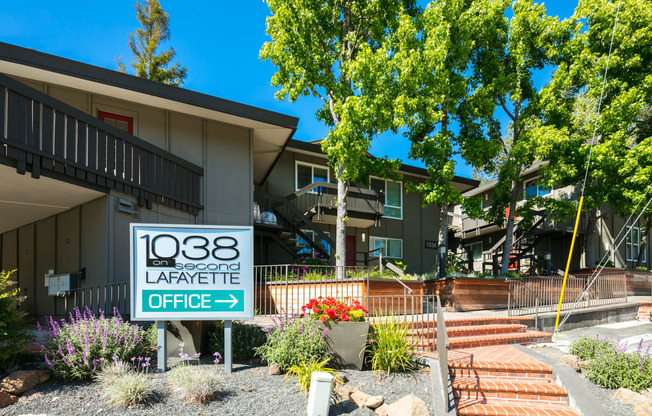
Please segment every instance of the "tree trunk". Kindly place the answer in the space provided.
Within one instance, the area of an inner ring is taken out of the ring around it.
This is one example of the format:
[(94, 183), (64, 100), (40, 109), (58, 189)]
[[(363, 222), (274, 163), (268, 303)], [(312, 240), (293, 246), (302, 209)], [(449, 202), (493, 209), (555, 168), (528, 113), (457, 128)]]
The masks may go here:
[[(512, 249), (516, 214), (515, 216), (517, 202), (520, 195), (521, 182), (517, 180), (512, 180), (512, 190), (506, 229), (506, 235), (501, 266), (501, 274), (504, 275), (508, 273), (510, 256)], [(520, 169), (517, 173), (516, 177), (520, 177)]]
[(636, 268), (642, 267), (643, 260), (645, 256), (645, 253), (647, 244), (647, 240), (649, 235), (652, 228), (652, 216), (647, 216), (644, 227), (641, 234), (640, 232), (641, 238), (640, 243), (639, 250), (636, 263)]
[(348, 184), (342, 179), (344, 171), (344, 166), (340, 163), (337, 168), (337, 209), (336, 232), (336, 249), (335, 262), (337, 279), (344, 279), (346, 276), (346, 230), (347, 208), (347, 202)]
[(439, 214), (439, 221), (438, 244), (438, 250), (437, 250), (439, 273), (437, 274), (442, 277), (446, 275), (445, 271), (446, 269), (446, 252), (442, 257), (441, 248), (442, 247), (448, 248), (447, 240), (448, 232), (448, 204), (444, 204), (440, 207)]
[(584, 245), (585, 261), (585, 268), (592, 268), (596, 267), (597, 258), (596, 257), (596, 244), (598, 240), (597, 217), (597, 207), (587, 211), (587, 222)]

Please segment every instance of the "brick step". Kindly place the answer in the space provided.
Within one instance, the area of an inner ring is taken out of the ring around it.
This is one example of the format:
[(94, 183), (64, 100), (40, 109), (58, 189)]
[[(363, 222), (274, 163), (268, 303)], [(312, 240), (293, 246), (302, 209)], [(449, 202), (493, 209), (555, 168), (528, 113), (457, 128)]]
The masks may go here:
[[(520, 344), (532, 344), (540, 342), (552, 342), (552, 334), (538, 331), (527, 331), (525, 332), (488, 335), (456, 337), (449, 339), (449, 349), (473, 348), (499, 345)], [(436, 339), (422, 338), (418, 341), (417, 349), (436, 350)]]
[(497, 380), (502, 380), (540, 382), (550, 381), (552, 378), (552, 368), (537, 361), (521, 361), (515, 362), (493, 361), (453, 359), (449, 361), (449, 371), (453, 380), (475, 378), (485, 380), (489, 378)]
[[(447, 329), (452, 327), (465, 326), (490, 325), (524, 324), (529, 326), (533, 326), (534, 318), (530, 317), (478, 317), (476, 318), (468, 318), (446, 319), (445, 321)], [(436, 328), (436, 321), (428, 322), (421, 322), (415, 322), (411, 324), (411, 329)]]
[[(517, 324), (494, 324), (492, 325), (483, 325), (461, 326), (447, 328), (447, 332), (449, 339), (455, 337), (489, 335), (511, 333), (523, 333), (527, 331), (527, 325)], [(428, 338), (436, 338), (437, 331), (436, 328), (431, 328), (427, 329), (411, 329), (410, 333), (419, 335)]]
[(558, 404), (567, 402), (567, 394), (566, 390), (557, 385), (547, 381), (525, 381), (501, 379), (497, 378), (493, 379), (480, 378), (476, 377), (456, 377), (453, 382), (453, 391), (454, 397), (462, 399), (499, 399), (509, 401), (517, 400), (521, 402), (532, 403), (549, 403)]
[(581, 416), (578, 412), (563, 404), (535, 404), (525, 403), (519, 404), (499, 399), (460, 399), (458, 402), (458, 415), (471, 416), (479, 415), (488, 416)]

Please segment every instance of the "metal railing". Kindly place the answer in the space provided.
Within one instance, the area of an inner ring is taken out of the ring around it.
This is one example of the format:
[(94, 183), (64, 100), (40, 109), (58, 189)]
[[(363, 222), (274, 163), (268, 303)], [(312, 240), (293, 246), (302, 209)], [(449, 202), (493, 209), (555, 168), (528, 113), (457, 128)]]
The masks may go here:
[(89, 287), (74, 289), (63, 294), (64, 302), (64, 313), (67, 314), (73, 311), (75, 308), (84, 309), (88, 307), (93, 313), (98, 314), (102, 311), (110, 314), (116, 307), (122, 316), (130, 316), (130, 282), (127, 281)]
[[(522, 280), (510, 280), (508, 310), (508, 316), (519, 316), (557, 311), (563, 280), (563, 276), (551, 276), (547, 277), (529, 277)], [(564, 301), (561, 306), (561, 310), (569, 310), (573, 308), (576, 301), (578, 302), (577, 308), (586, 308), (610, 304), (627, 303), (627, 287), (625, 274), (608, 274), (600, 276), (596, 282), (586, 291), (588, 277), (568, 277), (565, 288)]]
[(302, 306), (308, 303), (310, 299), (321, 296), (325, 297), (329, 296), (337, 299), (352, 298), (362, 298), (368, 295), (370, 268), (346, 266), (345, 279), (337, 279), (337, 266), (317, 265), (289, 265), (272, 265), (254, 266), (254, 298), (255, 308), (260, 315), (293, 314), (300, 314)]

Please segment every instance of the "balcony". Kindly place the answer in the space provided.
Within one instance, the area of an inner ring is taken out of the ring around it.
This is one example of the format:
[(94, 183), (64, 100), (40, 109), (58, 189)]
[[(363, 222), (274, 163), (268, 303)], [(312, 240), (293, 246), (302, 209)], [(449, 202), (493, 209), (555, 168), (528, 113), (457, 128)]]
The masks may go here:
[[(322, 182), (315, 182), (287, 196), (288, 200), (315, 223), (335, 224), (337, 216), (337, 184)], [(384, 207), (377, 192), (369, 189), (351, 186), (347, 196), (347, 211), (348, 217), (347, 226), (362, 228), (367, 228), (373, 225), (378, 225), (381, 218), (384, 214)]]
[(0, 163), (15, 169), (21, 175), (30, 172), (32, 178), (48, 177), (57, 181), (105, 193), (112, 189), (135, 196), (140, 205), (150, 208), (154, 202), (196, 215), (202, 209), (200, 187), (203, 169), (169, 152), (163, 150), (141, 139), (109, 125), (91, 116), (7, 76), (0, 74)]

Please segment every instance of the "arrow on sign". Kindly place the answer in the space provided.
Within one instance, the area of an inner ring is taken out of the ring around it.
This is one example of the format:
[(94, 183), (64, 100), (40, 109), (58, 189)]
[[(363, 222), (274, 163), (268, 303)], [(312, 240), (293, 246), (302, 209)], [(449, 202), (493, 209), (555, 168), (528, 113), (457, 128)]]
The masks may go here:
[(231, 294), (230, 293), (231, 300), (215, 300), (215, 303), (231, 303), (231, 306), (230, 304), (229, 308), (233, 308), (238, 302), (238, 299)]

